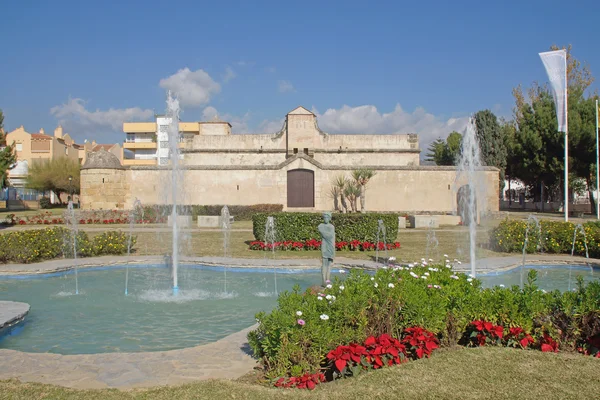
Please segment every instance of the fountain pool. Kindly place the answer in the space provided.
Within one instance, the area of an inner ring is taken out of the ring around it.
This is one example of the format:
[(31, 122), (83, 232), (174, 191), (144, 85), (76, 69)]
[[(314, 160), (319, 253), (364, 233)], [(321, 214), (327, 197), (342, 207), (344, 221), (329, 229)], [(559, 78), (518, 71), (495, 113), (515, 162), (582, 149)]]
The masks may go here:
[[(258, 268), (209, 267), (198, 265), (181, 265), (179, 272), (182, 284), (177, 294), (173, 293), (170, 269), (157, 265), (129, 265), (129, 295), (123, 295), (122, 284), (126, 271), (125, 266), (99, 267), (79, 270), (79, 295), (75, 295), (74, 271), (32, 276), (0, 276), (0, 300), (24, 301), (32, 306), (24, 323), (0, 338), (0, 348), (32, 352), (46, 352), (62, 354), (85, 354), (119, 352), (142, 352), (178, 349), (210, 343), (255, 324), (255, 314), (260, 311), (270, 311), (276, 306), (277, 298), (272, 269)], [(522, 271), (525, 275), (530, 268), (538, 271), (538, 287), (545, 290), (568, 290), (574, 286), (579, 275), (586, 281), (599, 280), (600, 270), (583, 266), (525, 266), (508, 270), (477, 275), (484, 287), (519, 285)], [(320, 269), (292, 269), (278, 268), (277, 284), (280, 291), (289, 290), (296, 284), (303, 289), (321, 283)], [(228, 273), (227, 291), (223, 292), (225, 268)]]
[[(186, 265), (180, 265), (180, 291), (173, 296), (171, 272), (163, 266), (129, 265), (128, 297), (123, 294), (122, 284), (126, 272), (124, 266), (95, 268), (79, 270), (79, 295), (74, 296), (74, 271), (38, 276), (0, 277), (0, 300), (22, 301), (31, 305), (31, 310), (24, 323), (0, 339), (0, 347), (29, 352), (48, 352), (62, 354), (84, 354), (114, 352), (136, 352), (168, 350), (195, 346), (212, 342), (255, 324), (255, 314), (260, 311), (271, 311), (276, 305), (277, 299), (273, 285), (272, 269), (227, 268), (230, 278), (227, 284), (227, 292), (223, 293), (224, 268)], [(297, 284), (304, 289), (321, 282), (320, 270), (293, 270), (279, 269), (278, 290), (289, 290)]]
[(574, 266), (564, 265), (525, 265), (505, 271), (491, 272), (478, 275), (477, 278), (481, 280), (483, 288), (487, 288), (499, 285), (504, 285), (508, 287), (515, 285), (520, 287), (522, 276), (525, 282), (529, 270), (537, 270), (537, 286), (541, 289), (548, 291), (557, 290), (562, 291), (566, 291), (576, 287), (577, 277), (581, 276), (585, 282), (589, 282), (600, 279), (600, 269), (592, 267), (579, 265)]

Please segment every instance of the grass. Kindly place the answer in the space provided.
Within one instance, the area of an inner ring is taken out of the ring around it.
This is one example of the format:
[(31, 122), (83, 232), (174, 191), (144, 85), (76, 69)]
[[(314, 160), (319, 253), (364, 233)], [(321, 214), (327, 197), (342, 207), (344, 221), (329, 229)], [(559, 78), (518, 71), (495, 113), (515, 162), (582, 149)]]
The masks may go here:
[[(445, 229), (435, 232), (435, 238), (439, 243), (436, 250), (433, 246), (428, 247), (427, 243), (432, 241), (431, 231), (411, 230), (400, 231), (397, 238), (402, 247), (388, 252), (388, 256), (395, 256), (398, 260), (414, 261), (424, 257), (440, 260), (446, 253), (449, 257), (467, 261), (469, 257), (469, 243), (468, 233), (465, 228)], [(255, 258), (274, 257), (278, 259), (320, 259), (321, 255), (320, 251), (280, 251), (273, 254), (249, 249), (248, 243), (253, 241), (254, 237), (251, 231), (232, 231), (230, 235), (230, 256), (238, 258)], [(223, 256), (223, 235), (219, 230), (183, 233), (183, 253), (189, 256)], [(171, 251), (171, 234), (167, 232), (136, 232), (137, 239), (136, 254), (145, 255), (165, 254)], [(482, 257), (510, 255), (506, 253), (498, 253), (485, 249), (488, 239), (487, 231), (481, 230), (478, 236), (479, 247), (477, 256)], [(375, 258), (376, 252), (346, 251), (336, 251), (336, 257), (343, 257), (355, 259), (369, 260)]]
[(361, 375), (357, 377), (325, 384), (312, 391), (276, 389), (249, 383), (247, 379), (238, 381), (210, 380), (180, 386), (122, 391), (113, 389), (99, 390), (77, 390), (35, 383), (21, 383), (15, 380), (0, 381), (0, 399), (87, 399), (242, 399), (258, 399), (262, 400), (287, 398), (302, 399), (352, 399), (356, 398), (399, 399), (564, 399), (597, 399), (600, 392), (600, 380), (596, 379), (600, 371), (600, 360), (576, 354), (560, 353), (556, 354), (501, 348), (488, 348), (441, 350), (430, 359), (422, 360)]

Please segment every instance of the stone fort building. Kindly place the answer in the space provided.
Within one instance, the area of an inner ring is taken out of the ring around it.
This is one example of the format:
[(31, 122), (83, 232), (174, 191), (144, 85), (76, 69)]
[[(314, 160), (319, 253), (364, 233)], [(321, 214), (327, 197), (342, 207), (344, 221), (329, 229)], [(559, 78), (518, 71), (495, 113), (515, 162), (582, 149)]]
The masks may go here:
[[(457, 207), (457, 192), (466, 182), (458, 181), (455, 167), (420, 166), (420, 151), (417, 134), (329, 134), (319, 129), (316, 116), (304, 107), (298, 107), (287, 114), (281, 131), (273, 134), (231, 134), (231, 124), (222, 121), (179, 123), (183, 190), (183, 204), (222, 205), (282, 204), (287, 211), (316, 211), (333, 210), (334, 204), (331, 192), (334, 180), (341, 175), (350, 178), (353, 170), (360, 168), (372, 169), (377, 173), (368, 184), (366, 194), (366, 211), (426, 212), (444, 214), (456, 213)], [(137, 198), (144, 204), (158, 204), (171, 201), (165, 193), (172, 173), (169, 167), (166, 128), (169, 121), (163, 117), (157, 117), (156, 122), (124, 123), (124, 130), (127, 136), (123, 148), (130, 155), (121, 162), (113, 155), (103, 151), (90, 154), (81, 171), (81, 206), (85, 209), (128, 209)], [(499, 171), (492, 167), (485, 167), (480, 172), (487, 186), (485, 198), (478, 199), (479, 211), (494, 212), (499, 209)]]

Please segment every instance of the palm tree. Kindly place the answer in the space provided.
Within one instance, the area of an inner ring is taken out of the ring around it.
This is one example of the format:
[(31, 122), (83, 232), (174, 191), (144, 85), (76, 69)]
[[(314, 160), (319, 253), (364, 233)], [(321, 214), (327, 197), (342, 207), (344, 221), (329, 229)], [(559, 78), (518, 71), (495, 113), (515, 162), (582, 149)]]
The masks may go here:
[(346, 201), (345, 194), (345, 189), (348, 183), (348, 180), (342, 175), (340, 175), (335, 178), (333, 182), (333, 186), (337, 188), (340, 198), (341, 211), (346, 212), (347, 212), (348, 208)]
[(334, 205), (334, 209), (336, 212), (340, 212), (339, 200), (339, 196), (341, 193), (339, 188), (335, 185), (331, 187), (330, 191), (330, 195), (333, 199)]
[(366, 212), (365, 208), (366, 198), (366, 186), (370, 180), (376, 175), (376, 172), (370, 169), (363, 168), (356, 170), (352, 171), (353, 178), (358, 186), (360, 190), (360, 194), (361, 214)]
[(349, 200), (352, 212), (356, 212), (357, 210), (357, 200), (360, 195), (361, 191), (359, 185), (353, 182), (349, 182), (346, 186), (344, 190), (344, 194), (347, 199)]

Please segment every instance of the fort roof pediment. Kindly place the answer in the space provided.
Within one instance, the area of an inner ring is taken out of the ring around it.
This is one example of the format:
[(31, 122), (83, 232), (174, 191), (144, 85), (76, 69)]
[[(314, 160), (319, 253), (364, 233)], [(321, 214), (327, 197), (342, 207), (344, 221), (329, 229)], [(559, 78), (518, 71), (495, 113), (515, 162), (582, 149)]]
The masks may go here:
[(314, 113), (313, 113), (304, 107), (302, 106), (298, 106), (287, 114), (288, 115), (313, 115), (314, 117)]

